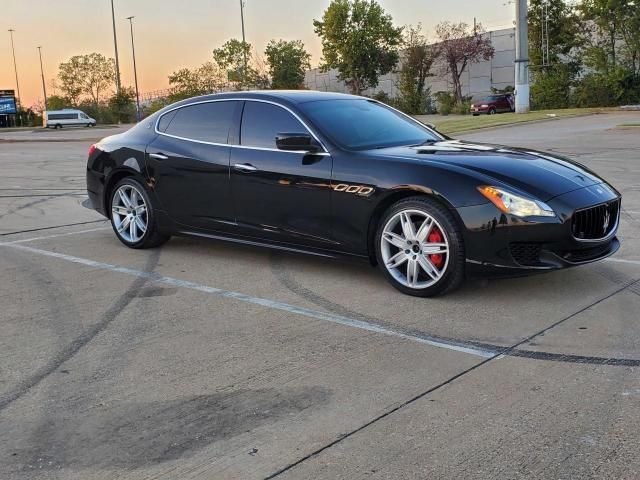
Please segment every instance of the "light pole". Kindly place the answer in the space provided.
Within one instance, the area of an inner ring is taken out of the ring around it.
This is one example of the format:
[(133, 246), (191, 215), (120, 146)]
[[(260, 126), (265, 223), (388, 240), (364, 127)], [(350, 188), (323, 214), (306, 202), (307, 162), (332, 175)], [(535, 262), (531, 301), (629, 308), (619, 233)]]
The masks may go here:
[(47, 102), (48, 104), (47, 96), (45, 80), (43, 71), (43, 67), (41, 51), (42, 46), (38, 46), (37, 48), (39, 52), (39, 57), (41, 70), (42, 84), (44, 99), (44, 110), (47, 111), (48, 107)]
[(516, 0), (516, 32), (515, 87), (516, 92), (515, 99), (515, 107), (516, 113), (528, 113), (530, 108), (529, 97), (529, 78), (528, 66), (529, 62), (528, 55), (528, 9), (527, 0)]
[[(16, 85), (17, 95), (17, 105), (19, 108), (21, 104), (20, 99), (21, 98), (20, 93), (19, 85), (17, 68), (16, 61), (14, 43), (13, 38), (13, 34), (15, 30), (9, 29), (10, 34), (12, 51), (14, 67)], [(22, 125), (21, 117), (18, 112), (18, 117), (20, 121), (20, 125)]]
[(126, 18), (130, 21), (131, 40), (133, 60), (134, 76), (135, 87), (136, 99), (136, 118), (139, 123), (140, 120), (140, 108), (139, 95), (137, 73), (136, 62), (135, 49), (133, 28), (132, 19), (136, 17), (132, 16)]
[(246, 46), (244, 19), (243, 11), (244, 5), (244, 0), (240, 0), (241, 23), (242, 29), (243, 50), (244, 54), (244, 63), (243, 80), (246, 81), (246, 77), (248, 66)]
[(114, 44), (115, 54), (116, 76), (116, 86), (117, 94), (119, 95), (121, 90), (120, 75), (119, 63), (117, 42), (116, 27), (115, 20), (114, 5), (113, 0), (111, 0), (112, 20), (113, 30)]

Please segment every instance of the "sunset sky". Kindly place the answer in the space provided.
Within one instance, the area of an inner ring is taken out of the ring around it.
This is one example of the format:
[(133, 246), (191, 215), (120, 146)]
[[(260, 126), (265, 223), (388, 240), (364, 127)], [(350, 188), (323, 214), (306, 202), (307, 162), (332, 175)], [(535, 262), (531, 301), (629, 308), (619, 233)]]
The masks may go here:
[[(134, 15), (134, 22), (139, 83), (141, 92), (167, 88), (167, 74), (182, 67), (193, 67), (212, 59), (211, 52), (231, 37), (241, 38), (239, 0), (115, 0), (119, 55), (123, 85), (133, 85), (133, 76), (129, 25), (126, 17)], [(16, 88), (8, 29), (13, 27), (18, 73), (23, 104), (28, 106), (42, 99), (42, 91), (37, 46), (42, 45), (45, 76), (48, 94), (56, 93), (51, 83), (57, 74), (58, 64), (74, 55), (98, 52), (110, 57), (114, 56), (110, 0), (3, 0), (0, 17), (0, 89)], [(245, 0), (245, 24), (247, 39), (261, 54), (270, 38), (301, 39), (313, 56), (312, 63), (315, 67), (321, 58), (321, 44), (313, 31), (312, 20), (320, 17), (331, 0)], [(436, 23), (445, 20), (473, 22), (474, 16), (488, 28), (510, 27), (515, 7), (504, 0), (379, 0), (398, 25), (422, 23), (430, 36)]]

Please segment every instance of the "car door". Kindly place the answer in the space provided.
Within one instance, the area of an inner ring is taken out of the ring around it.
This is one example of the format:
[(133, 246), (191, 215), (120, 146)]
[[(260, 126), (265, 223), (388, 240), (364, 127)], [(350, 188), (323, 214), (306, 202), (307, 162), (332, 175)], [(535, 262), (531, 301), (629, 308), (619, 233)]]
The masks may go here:
[(225, 230), (235, 221), (229, 181), (229, 170), (230, 148), (228, 141), (232, 126), (238, 123), (242, 102), (230, 100), (195, 103), (180, 107), (161, 116), (156, 126), (157, 136), (147, 147), (147, 169), (155, 192), (160, 201), (162, 209), (176, 222), (187, 227), (210, 230)]
[(280, 133), (313, 133), (288, 109), (279, 105), (262, 101), (246, 100), (242, 116), (239, 145), (231, 151), (231, 185), (237, 221), (244, 234), (273, 241), (301, 244), (313, 247), (328, 248), (333, 244), (331, 237), (330, 196), (332, 157), (324, 151), (314, 154), (303, 152), (278, 150), (275, 137)]

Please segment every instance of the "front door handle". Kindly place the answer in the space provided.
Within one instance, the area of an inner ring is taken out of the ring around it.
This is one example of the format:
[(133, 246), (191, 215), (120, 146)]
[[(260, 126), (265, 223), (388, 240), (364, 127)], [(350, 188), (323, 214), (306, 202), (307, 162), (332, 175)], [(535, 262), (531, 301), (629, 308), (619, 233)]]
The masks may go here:
[(237, 171), (238, 170), (245, 172), (253, 172), (258, 170), (257, 168), (250, 164), (235, 164), (234, 167)]
[(158, 153), (151, 153), (150, 152), (149, 157), (159, 160), (168, 160), (169, 157), (165, 155)]

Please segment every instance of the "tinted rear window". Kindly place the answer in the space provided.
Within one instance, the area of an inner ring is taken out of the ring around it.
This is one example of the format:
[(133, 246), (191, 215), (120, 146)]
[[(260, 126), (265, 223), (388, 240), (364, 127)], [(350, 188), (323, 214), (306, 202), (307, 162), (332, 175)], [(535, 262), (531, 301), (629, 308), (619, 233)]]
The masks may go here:
[(162, 131), (161, 126), (165, 128), (164, 133), (188, 139), (223, 144), (227, 143), (230, 129), (232, 125), (235, 110), (238, 105), (238, 101), (221, 101), (198, 104), (182, 107), (176, 110), (172, 118), (167, 120), (166, 127), (163, 123), (164, 117), (168, 117), (172, 112), (162, 116), (159, 123), (159, 130)]
[(241, 145), (264, 148), (276, 148), (275, 138), (278, 133), (307, 133), (306, 128), (290, 113), (286, 110), (276, 105), (261, 102), (247, 101), (244, 108), (241, 131)]

